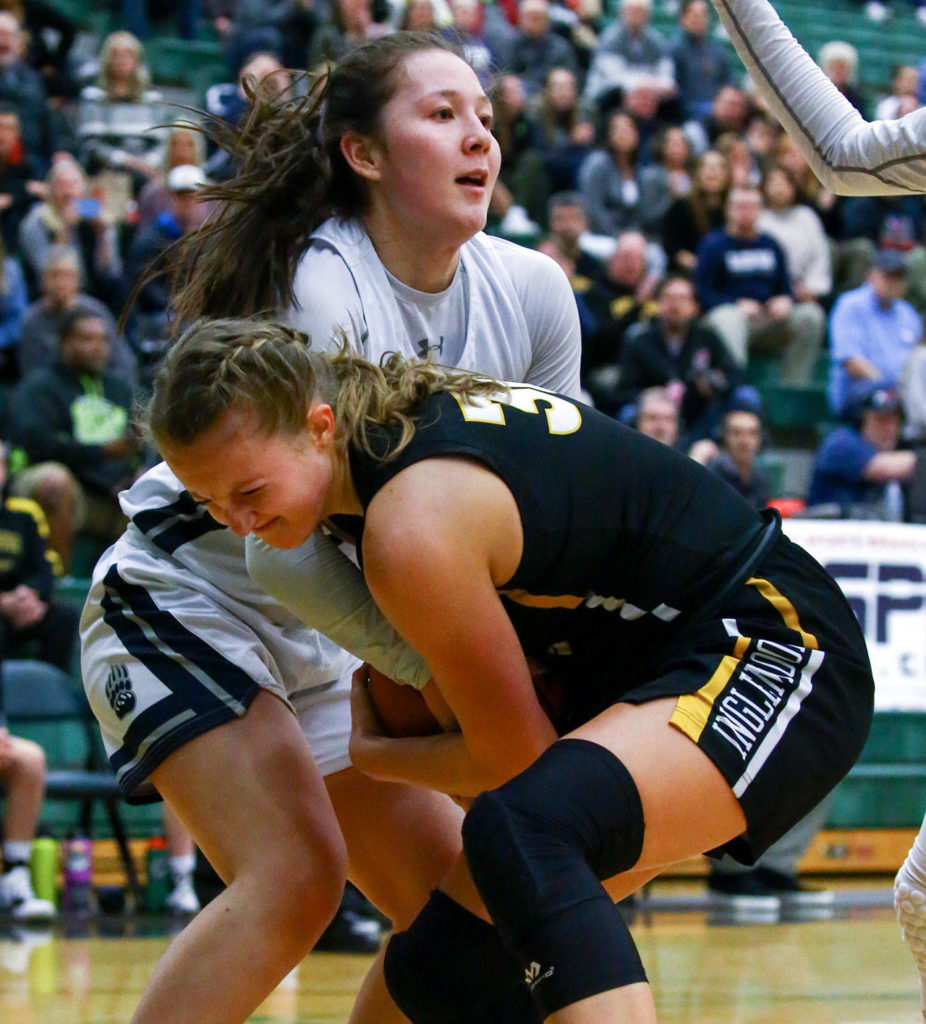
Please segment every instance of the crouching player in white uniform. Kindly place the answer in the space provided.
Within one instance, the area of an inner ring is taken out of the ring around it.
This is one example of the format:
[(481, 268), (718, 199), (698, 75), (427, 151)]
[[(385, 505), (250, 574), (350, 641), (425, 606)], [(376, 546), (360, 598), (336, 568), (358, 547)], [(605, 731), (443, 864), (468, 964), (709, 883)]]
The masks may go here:
[[(174, 940), (157, 967), (132, 1020), (137, 1024), (241, 1023), (314, 944), (338, 908), (347, 875), (400, 928), (411, 922), (460, 850), (460, 810), (445, 796), (411, 786), (376, 782), (351, 767), (348, 754), (350, 677), (359, 662), (279, 606), (246, 576), (243, 539), (216, 523), (161, 463), (120, 496), (130, 527), (98, 563), (81, 623), (83, 679), (123, 794), (131, 803), (163, 798), (180, 818), (227, 886)], [(386, 994), (378, 960), (361, 990), (350, 1020), (356, 1024), (405, 1021)], [(370, 631), (372, 646), (363, 653), (390, 677), (414, 676), (423, 669), (391, 635)]]

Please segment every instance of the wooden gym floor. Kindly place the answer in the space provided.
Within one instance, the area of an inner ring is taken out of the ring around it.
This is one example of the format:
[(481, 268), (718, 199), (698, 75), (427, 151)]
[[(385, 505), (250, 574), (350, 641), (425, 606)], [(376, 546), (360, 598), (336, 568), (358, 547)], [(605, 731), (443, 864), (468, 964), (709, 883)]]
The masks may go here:
[[(752, 925), (716, 923), (706, 906), (702, 882), (655, 881), (632, 928), (654, 988), (661, 1024), (911, 1024), (922, 1021), (914, 966), (890, 907), (890, 877), (838, 883), (836, 908), (831, 920)], [(180, 925), (141, 917), (97, 918), (80, 928), (64, 920), (48, 931), (29, 931), (0, 925), (0, 1021), (4, 1024), (127, 1024), (147, 977)], [(311, 954), (249, 1019), (260, 1024), (342, 1024), (347, 1020), (353, 997), (371, 959), (365, 955)]]

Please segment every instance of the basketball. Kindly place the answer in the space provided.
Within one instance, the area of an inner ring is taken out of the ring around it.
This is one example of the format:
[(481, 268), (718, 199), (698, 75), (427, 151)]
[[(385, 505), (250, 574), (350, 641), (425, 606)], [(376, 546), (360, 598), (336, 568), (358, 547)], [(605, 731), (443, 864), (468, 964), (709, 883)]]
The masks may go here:
[(413, 687), (397, 683), (372, 666), (368, 666), (368, 692), (375, 712), (386, 734), (392, 737), (433, 735), (442, 731), (438, 722), (429, 709), (420, 692)]

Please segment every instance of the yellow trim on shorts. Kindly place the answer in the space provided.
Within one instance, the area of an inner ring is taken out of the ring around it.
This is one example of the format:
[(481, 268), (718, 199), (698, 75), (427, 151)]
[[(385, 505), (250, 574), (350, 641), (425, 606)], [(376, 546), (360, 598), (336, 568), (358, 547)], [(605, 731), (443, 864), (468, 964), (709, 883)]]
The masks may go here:
[(513, 590), (511, 591), (502, 591), (502, 596), (516, 603), (529, 607), (546, 609), (559, 608), (576, 609), (582, 604), (585, 598), (573, 595), (536, 595), (524, 590)]
[(761, 595), (771, 603), (779, 613), (787, 626), (801, 635), (803, 646), (815, 650), (819, 649), (817, 638), (812, 634), (806, 632), (802, 629), (797, 612), (790, 600), (786, 597), (769, 581), (761, 578), (749, 578), (746, 584), (755, 586)]
[[(669, 723), (697, 743), (706, 725), (712, 711), (715, 700), (727, 685), (731, 676), (740, 663), (741, 658), (739, 654), (724, 656), (714, 673), (706, 684), (696, 692), (682, 695), (678, 699)], [(743, 639), (748, 647), (749, 640), (740, 637), (737, 642), (737, 649)]]

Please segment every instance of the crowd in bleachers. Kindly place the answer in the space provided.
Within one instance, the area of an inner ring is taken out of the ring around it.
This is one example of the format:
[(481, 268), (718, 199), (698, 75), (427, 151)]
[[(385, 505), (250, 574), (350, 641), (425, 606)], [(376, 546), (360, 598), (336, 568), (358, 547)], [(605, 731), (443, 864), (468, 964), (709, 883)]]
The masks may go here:
[[(227, 70), (193, 103), (234, 124), (247, 112), (246, 76), (280, 89), (292, 81), (284, 68), (314, 69), (367, 39), (403, 28), (435, 29), (455, 38), (492, 91), (503, 167), (491, 204), (489, 230), (539, 248), (559, 262), (572, 282), (582, 324), (584, 389), (595, 404), (627, 422), (635, 422), (641, 393), (661, 386), (679, 415), (677, 444), (716, 464), (724, 416), (733, 409), (770, 414), (768, 382), (796, 393), (827, 392), (827, 413), (801, 439), (814, 444), (836, 423), (863, 439), (851, 461), (840, 446), (811, 488), (832, 513), (922, 517), (913, 494), (926, 411), (921, 317), (926, 309), (926, 214), (922, 197), (836, 197), (820, 185), (794, 145), (764, 108), (718, 30), (707, 0), (683, 0), (670, 33), (653, 28), (651, 0), (621, 0), (612, 7), (593, 0), (395, 0), (131, 0), (109, 7), (108, 26), (79, 57), (74, 43), (83, 28), (41, 0), (0, 2), (0, 435), (12, 443), (13, 487), (44, 505), (67, 569), (77, 531), (103, 545), (121, 525), (114, 496), (147, 456), (131, 429), (130, 403), (148, 381), (168, 335), (169, 296), (163, 279), (139, 280), (172, 242), (201, 222), (206, 210), (195, 189), (235, 173), (233, 160), (183, 123), (192, 115), (167, 103), (145, 53), (152, 31), (221, 42)], [(921, 69), (905, 66), (878, 93), (853, 47), (835, 39), (818, 55), (825, 73), (866, 116), (897, 117), (922, 103), (926, 81)], [(907, 485), (905, 503), (884, 503), (884, 473), (868, 466), (887, 444), (915, 452), (891, 463), (897, 482)], [(907, 427), (895, 440), (862, 436), (874, 390), (879, 416), (905, 416)], [(63, 488), (47, 463), (67, 466), (72, 486)], [(131, 296), (123, 330), (116, 324)]]

